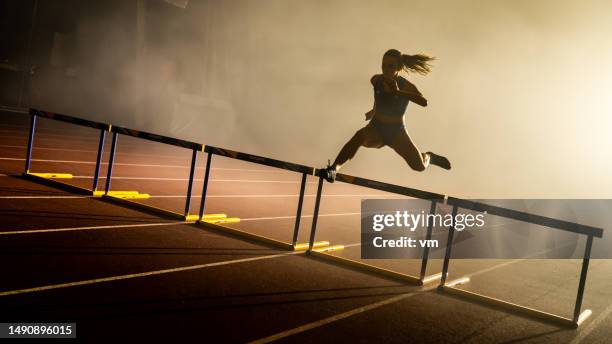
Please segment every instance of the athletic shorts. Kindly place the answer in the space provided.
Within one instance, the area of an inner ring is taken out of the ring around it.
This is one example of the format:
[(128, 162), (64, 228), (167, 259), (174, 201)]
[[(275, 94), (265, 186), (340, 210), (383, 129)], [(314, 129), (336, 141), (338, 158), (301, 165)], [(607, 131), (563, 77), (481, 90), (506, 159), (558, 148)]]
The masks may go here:
[(403, 123), (399, 124), (393, 124), (383, 123), (374, 119), (369, 122), (381, 135), (383, 139), (384, 145), (388, 145), (392, 142), (396, 135), (405, 129), (405, 125)]

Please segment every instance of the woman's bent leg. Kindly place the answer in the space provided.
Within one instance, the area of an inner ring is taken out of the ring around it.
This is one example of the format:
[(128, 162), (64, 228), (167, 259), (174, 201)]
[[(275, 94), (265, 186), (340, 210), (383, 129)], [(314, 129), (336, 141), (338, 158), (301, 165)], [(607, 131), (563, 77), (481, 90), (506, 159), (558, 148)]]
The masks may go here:
[(430, 161), (428, 153), (421, 153), (411, 139), (406, 131), (402, 130), (394, 138), (389, 146), (397, 152), (408, 164), (413, 170), (420, 171), (424, 171), (428, 166)]
[(354, 135), (343, 147), (336, 158), (332, 166), (335, 170), (339, 170), (342, 165), (353, 158), (360, 147), (362, 146), (370, 148), (379, 148), (384, 145), (382, 136), (378, 133), (377, 129), (368, 124), (367, 126), (357, 131)]

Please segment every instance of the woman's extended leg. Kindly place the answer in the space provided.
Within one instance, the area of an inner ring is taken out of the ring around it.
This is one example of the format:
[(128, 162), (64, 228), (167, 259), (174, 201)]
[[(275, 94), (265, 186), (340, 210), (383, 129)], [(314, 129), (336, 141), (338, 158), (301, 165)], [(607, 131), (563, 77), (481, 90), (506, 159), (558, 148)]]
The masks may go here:
[(444, 157), (431, 152), (421, 153), (411, 139), (406, 131), (403, 130), (398, 133), (389, 146), (395, 150), (408, 164), (413, 170), (420, 171), (424, 171), (430, 163), (445, 169), (451, 169), (451, 165), (447, 158)]
[(389, 145), (393, 149), (404, 159), (413, 170), (420, 171), (424, 171), (428, 166), (430, 161), (429, 156), (425, 153), (421, 153), (416, 146), (412, 141), (408, 134), (405, 130), (398, 131), (398, 133)]
[(324, 177), (327, 181), (332, 182), (335, 180), (335, 175), (342, 165), (354, 157), (359, 148), (362, 146), (370, 148), (379, 148), (384, 146), (383, 136), (371, 125), (368, 125), (357, 131), (354, 135), (342, 148), (332, 165), (327, 167)]
[(339, 170), (343, 164), (353, 158), (360, 147), (362, 146), (370, 148), (379, 148), (384, 145), (382, 136), (380, 134), (377, 129), (370, 125), (368, 125), (357, 131), (354, 135), (342, 148), (332, 165), (334, 169)]

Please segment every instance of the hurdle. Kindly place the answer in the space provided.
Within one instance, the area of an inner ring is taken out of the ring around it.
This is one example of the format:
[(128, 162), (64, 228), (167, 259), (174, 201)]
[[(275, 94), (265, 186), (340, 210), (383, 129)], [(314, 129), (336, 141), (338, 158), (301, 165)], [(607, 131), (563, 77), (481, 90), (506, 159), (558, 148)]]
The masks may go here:
[[(438, 290), (444, 292), (488, 305), (501, 308), (506, 310), (560, 325), (565, 327), (578, 328), (593, 312), (588, 309), (581, 312), (582, 304), (590, 258), (593, 238), (603, 238), (603, 229), (518, 211), (486, 204), (452, 197), (448, 197), (447, 204), (452, 205), (453, 223), (449, 226), (447, 243), (443, 266), (442, 276)], [(452, 285), (446, 284), (453, 244), (453, 238), (455, 230), (454, 218), (460, 208), (482, 212), (486, 211), (488, 215), (493, 215), (574, 233), (587, 236), (578, 288), (572, 318), (565, 317), (488, 296), (460, 289)]]
[[(79, 194), (92, 196), (112, 202), (175, 219), (193, 222), (200, 219), (211, 222), (233, 222), (240, 220), (236, 218), (230, 218), (223, 214), (207, 214), (200, 216), (189, 214), (197, 156), (198, 151), (202, 151), (203, 145), (201, 144), (150, 133), (93, 121), (68, 115), (33, 109), (28, 112), (31, 117), (25, 163), (25, 170), (22, 176), (28, 179), (41, 183)], [(192, 153), (188, 189), (184, 214), (134, 201), (140, 199), (149, 199), (149, 194), (133, 191), (111, 190), (113, 170), (119, 134), (190, 149)], [(72, 175), (67, 173), (43, 172), (30, 172), (32, 157), (32, 153), (38, 118), (44, 118), (100, 130), (94, 176), (91, 189), (74, 185), (61, 181), (72, 179)], [(113, 134), (110, 149), (106, 182), (104, 190), (98, 190), (105, 141), (107, 133)]]
[(343, 246), (339, 245), (330, 246), (330, 241), (322, 241), (310, 243), (298, 243), (306, 181), (308, 175), (314, 175), (316, 170), (315, 168), (293, 163), (227, 149), (206, 145), (203, 150), (207, 155), (207, 160), (199, 212), (200, 218), (204, 213), (206, 205), (206, 200), (210, 170), (212, 163), (212, 156), (216, 155), (247, 162), (276, 168), (294, 172), (301, 174), (300, 193), (299, 195), (293, 234), (291, 243), (248, 232), (225, 226), (222, 226), (223, 222), (219, 222), (210, 226), (212, 227), (231, 234), (262, 242), (284, 249), (295, 251), (303, 251), (309, 249), (314, 249), (320, 252), (343, 249)]
[[(169, 217), (197, 223), (216, 230), (290, 250), (305, 250), (311, 256), (328, 260), (372, 273), (420, 285), (440, 279), (438, 291), (444, 292), (567, 327), (578, 328), (593, 312), (588, 309), (581, 311), (593, 239), (603, 237), (603, 229), (485, 204), (420, 190), (343, 174), (337, 174), (336, 181), (425, 200), (431, 201), (430, 214), (434, 214), (438, 204), (447, 204), (453, 207), (453, 220), (460, 208), (484, 212), (489, 214), (587, 236), (578, 287), (572, 318), (565, 317), (480, 294), (455, 287), (470, 280), (465, 278), (447, 282), (455, 230), (454, 222), (449, 228), (442, 273), (426, 276), (430, 248), (424, 247), (419, 277), (405, 274), (333, 255), (331, 252), (342, 249), (343, 245), (331, 245), (326, 241), (315, 242), (323, 185), (322, 171), (311, 167), (173, 138), (54, 113), (30, 108), (29, 114), (31, 118), (23, 177), (42, 183), (80, 194), (92, 195), (112, 202)], [(238, 218), (229, 218), (224, 214), (205, 214), (207, 190), (213, 154), (225, 157), (301, 173), (301, 182), (292, 242), (285, 242), (225, 226), (222, 224), (238, 222)], [(186, 148), (192, 151), (188, 189), (184, 214), (131, 201), (141, 195), (135, 191), (111, 191), (112, 172), (119, 134)], [(38, 118), (45, 118), (101, 130), (100, 134), (94, 179), (91, 190), (59, 181), (72, 178), (70, 174), (50, 172), (30, 172), (36, 127)], [(305, 244), (298, 242), (306, 180), (308, 174), (319, 178), (309, 242)], [(207, 153), (205, 172), (201, 201), (198, 215), (189, 214), (197, 156), (200, 151)], [(103, 192), (97, 190), (100, 167), (106, 133), (113, 133), (108, 166), (107, 181)], [(433, 227), (431, 223), (426, 234), (427, 240), (431, 239)]]
[[(107, 124), (83, 119), (67, 115), (38, 110), (39, 109), (29, 109), (29, 115), (31, 115), (28, 139), (28, 143), (26, 151), (25, 164), (24, 172), (22, 176), (28, 179), (68, 191), (84, 195), (98, 195), (97, 188), (98, 187), (99, 173), (102, 157), (106, 133), (110, 131), (111, 125)], [(58, 179), (67, 180), (72, 179), (72, 175), (68, 173), (42, 172), (31, 172), (32, 153), (37, 125), (38, 118), (44, 118), (99, 130), (100, 133), (94, 179), (91, 189), (81, 187), (57, 180)]]
[[(228, 223), (233, 222), (239, 222), (238, 218), (229, 217), (225, 214), (199, 214), (201, 215), (190, 214), (193, 186), (198, 152), (203, 151), (203, 144), (133, 129), (119, 126), (113, 126), (110, 130), (112, 133), (112, 144), (109, 159), (106, 186), (103, 197), (113, 202), (154, 213), (164, 216), (190, 222), (200, 221), (217, 223), (218, 222)], [(187, 193), (183, 213), (181, 213), (147, 204), (137, 202), (132, 199), (140, 197), (129, 197), (119, 191), (115, 193), (111, 191), (113, 167), (117, 141), (119, 135), (129, 136), (141, 139), (188, 149), (192, 152), (191, 156), (187, 189)]]
[[(441, 278), (441, 274), (426, 275), (428, 261), (430, 248), (425, 246), (421, 260), (421, 267), (419, 276), (402, 273), (354, 260), (334, 255), (329, 252), (323, 252), (312, 250), (316, 236), (317, 222), (323, 187), (323, 170), (316, 170), (319, 177), (316, 197), (314, 215), (310, 235), (309, 248), (312, 255), (373, 273), (417, 285), (423, 285), (437, 280)], [(431, 202), (430, 209), (430, 214), (436, 214), (437, 203), (444, 203), (446, 196), (442, 194), (434, 193), (392, 184), (367, 179), (339, 173), (336, 176), (336, 181), (368, 188), (429, 201)], [(433, 230), (433, 223), (430, 223), (427, 229), (426, 236), (427, 241), (431, 239)]]

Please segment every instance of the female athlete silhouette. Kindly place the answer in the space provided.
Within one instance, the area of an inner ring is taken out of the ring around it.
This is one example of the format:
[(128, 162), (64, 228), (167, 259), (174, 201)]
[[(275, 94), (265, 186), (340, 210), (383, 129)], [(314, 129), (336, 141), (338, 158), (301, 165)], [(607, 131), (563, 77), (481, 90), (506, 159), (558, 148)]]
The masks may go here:
[(332, 183), (335, 179), (336, 173), (344, 163), (353, 158), (360, 146), (371, 148), (380, 148), (386, 145), (395, 150), (408, 164), (413, 170), (423, 171), (431, 164), (448, 170), (452, 169), (449, 159), (431, 152), (421, 153), (412, 141), (405, 129), (404, 120), (404, 114), (409, 100), (423, 107), (427, 106), (427, 101), (414, 85), (399, 75), (400, 70), (410, 71), (425, 75), (431, 70), (429, 63), (433, 58), (423, 54), (411, 55), (403, 54), (395, 49), (391, 49), (384, 53), (382, 61), (382, 74), (375, 75), (370, 79), (374, 89), (374, 97), (375, 101), (373, 109), (365, 114), (366, 121), (370, 121), (366, 126), (359, 130), (355, 134), (343, 147), (333, 163), (323, 170), (323, 178)]

